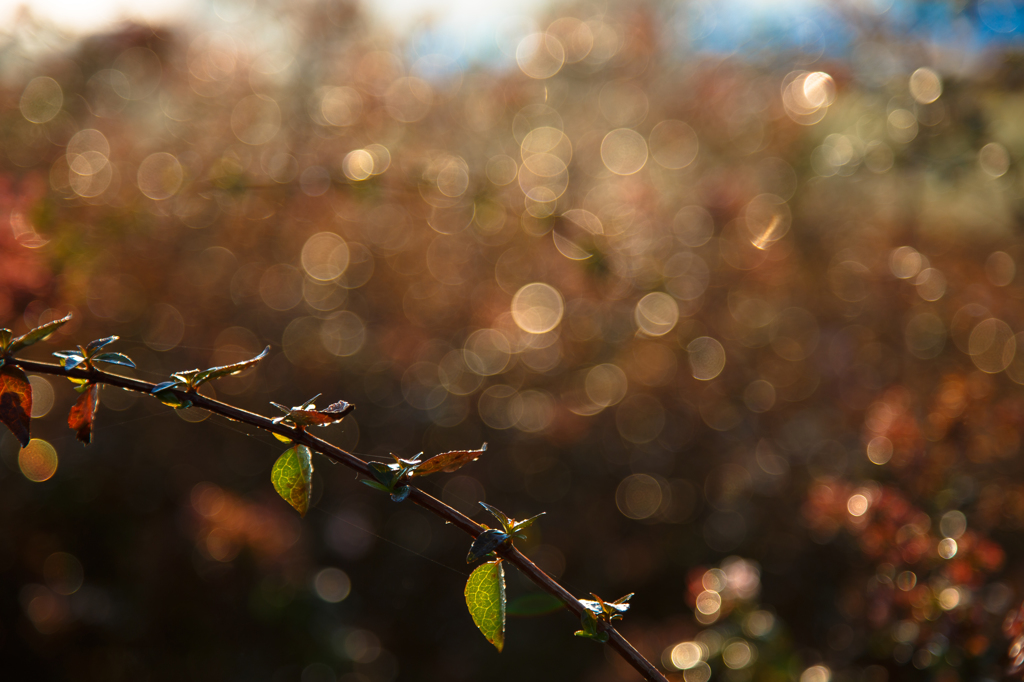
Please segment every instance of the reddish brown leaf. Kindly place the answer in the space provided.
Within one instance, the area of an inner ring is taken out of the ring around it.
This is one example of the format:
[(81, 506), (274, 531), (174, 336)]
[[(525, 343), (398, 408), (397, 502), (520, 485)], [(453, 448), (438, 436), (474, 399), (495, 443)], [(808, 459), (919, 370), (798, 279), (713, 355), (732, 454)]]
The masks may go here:
[(0, 369), (0, 419), (12, 432), (24, 448), (30, 442), (30, 418), (32, 406), (32, 396), (31, 385), (24, 371), (16, 366), (9, 364), (4, 364)]
[(91, 384), (80, 396), (69, 413), (68, 424), (71, 429), (75, 430), (77, 439), (86, 444), (91, 443), (91, 436), (94, 419), (99, 403), (99, 384)]
[(288, 416), (299, 426), (324, 426), (339, 422), (354, 409), (354, 405), (343, 401), (339, 401), (322, 410), (308, 409), (293, 409)]
[(442, 471), (450, 473), (455, 471), (470, 462), (477, 460), (486, 450), (488, 444), (484, 443), (479, 450), (464, 450), (452, 451), (436, 455), (420, 464), (412, 474), (414, 476), (423, 476)]

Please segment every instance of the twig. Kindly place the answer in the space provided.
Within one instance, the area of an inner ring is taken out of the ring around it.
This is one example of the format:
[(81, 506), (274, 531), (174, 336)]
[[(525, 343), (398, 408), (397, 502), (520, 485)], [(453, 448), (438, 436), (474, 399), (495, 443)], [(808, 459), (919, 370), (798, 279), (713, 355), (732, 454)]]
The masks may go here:
[[(202, 395), (194, 391), (168, 390), (179, 398), (190, 401), (193, 406), (266, 431), (284, 436), (360, 473), (372, 478), (367, 462), (348, 452), (312, 435), (304, 430), (277, 423), (266, 417)], [(109, 385), (152, 395), (155, 384), (94, 369), (75, 368), (67, 371), (62, 365), (12, 358), (6, 361), (28, 372), (84, 379), (94, 383)], [(538, 586), (564, 603), (568, 610), (581, 618), (585, 609), (576, 598), (512, 545), (499, 549), (495, 552), (517, 568)], [(409, 497), (413, 502), (475, 538), (486, 529), (443, 502), (414, 486), (410, 486), (411, 490)], [(604, 629), (609, 635), (608, 644), (646, 679), (655, 682), (667, 682), (666, 678), (610, 624), (604, 624)]]

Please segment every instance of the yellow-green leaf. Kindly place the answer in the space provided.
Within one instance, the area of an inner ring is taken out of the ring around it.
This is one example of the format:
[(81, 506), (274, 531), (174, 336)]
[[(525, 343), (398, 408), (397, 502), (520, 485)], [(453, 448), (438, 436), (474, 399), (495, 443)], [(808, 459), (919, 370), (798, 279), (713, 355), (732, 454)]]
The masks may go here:
[(72, 316), (70, 314), (65, 317), (48, 323), (34, 329), (10, 342), (8, 352), (12, 354), (26, 347), (34, 344), (44, 339), (70, 320)]
[(501, 559), (481, 565), (472, 572), (466, 584), (465, 591), (466, 603), (474, 622), (486, 639), (496, 647), (499, 653), (504, 647), (505, 608), (506, 603), (504, 574)]
[(312, 467), (310, 450), (305, 445), (295, 445), (284, 452), (274, 464), (271, 475), (271, 479), (275, 489), (279, 495), (299, 512), (304, 517), (309, 510), (312, 482)]

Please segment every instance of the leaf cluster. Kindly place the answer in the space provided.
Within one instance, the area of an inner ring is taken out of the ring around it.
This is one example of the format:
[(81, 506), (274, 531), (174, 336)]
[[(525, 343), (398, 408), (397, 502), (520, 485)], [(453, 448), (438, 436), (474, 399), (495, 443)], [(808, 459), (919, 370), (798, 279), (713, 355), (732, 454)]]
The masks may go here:
[(238, 374), (252, 367), (269, 354), (270, 348), (269, 344), (259, 355), (247, 360), (222, 366), (218, 366), (203, 370), (195, 369), (176, 372), (171, 375), (171, 380), (159, 383), (151, 391), (161, 402), (177, 409), (185, 409), (192, 406), (191, 401), (179, 398), (172, 391), (177, 390), (193, 392), (205, 383), (219, 378)]
[(372, 462), (368, 465), (375, 480), (363, 479), (363, 484), (388, 493), (394, 501), (401, 502), (406, 498), (411, 490), (408, 485), (402, 485), (402, 481), (415, 477), (429, 475), (440, 471), (453, 472), (470, 462), (476, 461), (488, 448), (485, 442), (479, 449), (452, 451), (436, 455), (424, 461), (420, 461), (421, 452), (409, 459), (403, 459), (393, 455), (394, 463)]
[(591, 639), (603, 643), (608, 641), (609, 636), (605, 628), (608, 624), (617, 619), (621, 619), (631, 606), (626, 602), (633, 597), (635, 593), (630, 593), (614, 601), (606, 601), (594, 593), (590, 593), (594, 600), (578, 600), (584, 608), (581, 618), (582, 629), (573, 633), (577, 636)]

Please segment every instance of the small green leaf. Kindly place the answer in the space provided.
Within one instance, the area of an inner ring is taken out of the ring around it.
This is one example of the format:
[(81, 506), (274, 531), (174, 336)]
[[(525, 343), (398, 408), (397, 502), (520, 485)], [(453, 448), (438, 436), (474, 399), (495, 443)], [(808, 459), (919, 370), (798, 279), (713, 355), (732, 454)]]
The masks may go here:
[(401, 486), (391, 493), (391, 497), (392, 501), (397, 502), (401, 502), (405, 500), (409, 495), (411, 491), (411, 486)]
[(102, 362), (135, 368), (136, 367), (133, 361), (124, 354), (116, 352), (109, 352), (105, 353), (102, 353), (93, 357), (92, 360)]
[(299, 512), (304, 517), (308, 511), (309, 507), (312, 484), (312, 466), (310, 449), (303, 445), (295, 445), (283, 453), (274, 464), (271, 474), (271, 479), (275, 489), (279, 495)]
[(475, 624), (488, 641), (496, 647), (498, 651), (502, 651), (504, 645), (505, 607), (506, 602), (504, 574), (501, 559), (480, 565), (472, 572), (466, 584), (465, 591), (466, 602), (471, 616)]
[(385, 464), (378, 462), (369, 462), (369, 467), (373, 476), (390, 492), (395, 482), (395, 473)]
[(590, 610), (585, 610), (581, 617), (581, 621), (582, 629), (575, 632), (575, 636), (587, 638), (603, 643), (608, 642), (609, 636), (607, 632), (600, 631), (598, 624), (598, 620)]
[(557, 611), (565, 607), (564, 603), (559, 599), (547, 593), (542, 592), (525, 595), (513, 600), (508, 604), (506, 612), (509, 616), (529, 617), (543, 615)]
[(368, 486), (386, 493), (391, 493), (390, 489), (386, 486), (376, 481), (368, 479), (361, 479), (361, 483), (362, 483)]
[(0, 352), (6, 355), (12, 338), (12, 330), (5, 328), (0, 329)]
[(270, 348), (269, 344), (258, 356), (244, 361), (227, 365), (210, 368), (196, 373), (191, 379), (191, 384), (194, 389), (204, 383), (218, 378), (238, 374), (255, 365), (269, 353)]
[(506, 532), (510, 532), (510, 527), (511, 523), (509, 517), (499, 510), (483, 501), (479, 501), (479, 504), (485, 508), (489, 512), (499, 521)]
[(183, 389), (188, 385), (178, 381), (166, 381), (155, 385), (151, 392), (159, 397), (159, 394), (166, 392), (169, 389)]
[(523, 538), (520, 534), (529, 528), (538, 519), (547, 513), (542, 511), (541, 513), (527, 519), (520, 521), (513, 520), (510, 530), (510, 533), (518, 537)]
[(177, 396), (170, 390), (165, 389), (158, 392), (154, 390), (153, 395), (164, 404), (175, 409), (186, 409), (191, 407), (192, 405), (191, 401), (182, 399)]
[(493, 552), (497, 549), (509, 538), (508, 534), (495, 529), (487, 529), (480, 533), (474, 540), (467, 556), (467, 563), (471, 563)]
[[(42, 340), (51, 334), (71, 319), (70, 314), (63, 318), (47, 323), (31, 330), (27, 333), (10, 341), (8, 329), (8, 340), (3, 344), (7, 349), (7, 354), (13, 354), (24, 348), (34, 344)], [(4, 340), (0, 337), (0, 341)]]

